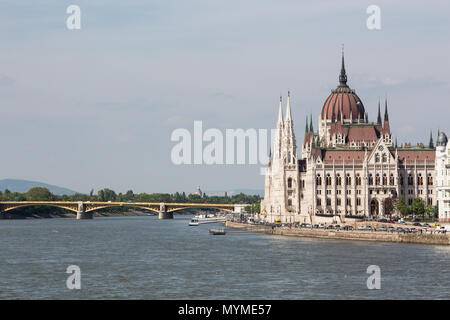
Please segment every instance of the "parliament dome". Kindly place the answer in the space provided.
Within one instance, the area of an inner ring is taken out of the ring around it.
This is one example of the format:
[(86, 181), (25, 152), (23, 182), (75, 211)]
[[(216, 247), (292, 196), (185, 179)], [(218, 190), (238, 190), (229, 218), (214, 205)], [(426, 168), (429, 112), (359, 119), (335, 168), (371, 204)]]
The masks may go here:
[(344, 56), (342, 56), (342, 63), (341, 72), (339, 78), (339, 84), (337, 88), (331, 92), (324, 104), (321, 115), (321, 120), (330, 120), (343, 118), (344, 120), (357, 119), (365, 119), (365, 110), (361, 100), (354, 91), (347, 84), (347, 77), (344, 64)]

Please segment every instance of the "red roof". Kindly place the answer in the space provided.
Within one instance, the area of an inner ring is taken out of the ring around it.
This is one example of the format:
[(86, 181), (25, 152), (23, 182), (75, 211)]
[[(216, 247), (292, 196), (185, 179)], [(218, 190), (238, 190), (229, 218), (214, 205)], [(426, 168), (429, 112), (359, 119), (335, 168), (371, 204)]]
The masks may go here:
[(404, 164), (413, 164), (415, 163), (419, 164), (423, 164), (426, 162), (427, 164), (431, 164), (435, 162), (435, 151), (433, 150), (407, 150), (403, 149), (398, 151), (399, 160)]
[(355, 92), (348, 87), (339, 87), (332, 92), (325, 102), (322, 111), (321, 118), (324, 119), (331, 120), (334, 113), (334, 118), (338, 119), (339, 112), (344, 119), (350, 119), (350, 113), (353, 119), (364, 119), (365, 110), (362, 102)]
[(323, 161), (326, 163), (333, 163), (338, 164), (343, 162), (348, 164), (349, 163), (360, 163), (364, 160), (365, 152), (366, 151), (338, 150), (325, 150), (323, 154)]
[(350, 127), (350, 129), (348, 135), (348, 141), (357, 141), (355, 142), (362, 141), (376, 141), (379, 139), (378, 136), (378, 129), (374, 126), (368, 126), (360, 127), (354, 126), (356, 127)]

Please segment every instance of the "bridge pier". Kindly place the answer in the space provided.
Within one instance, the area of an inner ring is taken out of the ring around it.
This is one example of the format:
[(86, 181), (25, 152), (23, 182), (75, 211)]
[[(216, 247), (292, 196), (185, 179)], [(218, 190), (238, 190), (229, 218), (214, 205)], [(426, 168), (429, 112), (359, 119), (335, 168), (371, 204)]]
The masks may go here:
[(93, 212), (85, 212), (84, 206), (82, 201), (79, 201), (78, 204), (77, 216), (76, 218), (77, 220), (86, 219), (93, 219)]
[(168, 219), (173, 219), (173, 212), (167, 212), (167, 209), (164, 203), (160, 203), (159, 218), (159, 220)]
[(171, 212), (159, 212), (159, 220), (168, 219), (173, 219), (173, 213)]
[(78, 220), (85, 219), (93, 219), (93, 212), (87, 212), (87, 213), (83, 211), (79, 212), (78, 210), (77, 215), (76, 219)]

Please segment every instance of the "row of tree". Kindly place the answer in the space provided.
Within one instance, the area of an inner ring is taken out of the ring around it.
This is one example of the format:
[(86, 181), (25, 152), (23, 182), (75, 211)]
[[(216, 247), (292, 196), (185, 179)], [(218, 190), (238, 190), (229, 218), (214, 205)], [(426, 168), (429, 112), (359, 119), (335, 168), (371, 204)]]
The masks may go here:
[(184, 191), (181, 193), (177, 192), (173, 194), (163, 193), (154, 193), (150, 194), (144, 193), (135, 194), (131, 189), (123, 194), (107, 188), (99, 190), (96, 195), (92, 189), (90, 194), (58, 195), (52, 194), (47, 188), (39, 187), (35, 187), (24, 193), (11, 192), (7, 189), (3, 192), (0, 191), (0, 200), (3, 201), (92, 201), (145, 202), (192, 203), (208, 203), (241, 204), (259, 204), (262, 198), (258, 195), (247, 195), (242, 193), (230, 196), (209, 196), (203, 193), (203, 195), (193, 194), (186, 195)]
[(415, 215), (421, 216), (424, 220), (426, 215), (430, 218), (437, 218), (438, 214), (438, 206), (426, 205), (422, 198), (415, 198), (412, 202), (410, 207), (402, 196), (397, 200), (396, 209), (400, 212), (402, 216), (406, 216)]

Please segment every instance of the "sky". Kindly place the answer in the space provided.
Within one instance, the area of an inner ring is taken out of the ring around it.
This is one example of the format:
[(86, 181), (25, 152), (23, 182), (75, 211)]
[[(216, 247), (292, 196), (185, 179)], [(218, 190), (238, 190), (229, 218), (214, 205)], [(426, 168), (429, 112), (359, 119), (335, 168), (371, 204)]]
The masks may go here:
[[(193, 133), (194, 120), (202, 121), (204, 129), (273, 128), (276, 123), (280, 93), (286, 101), (288, 89), (291, 94), (292, 112), (299, 150), (302, 141), (306, 116), (312, 114), (315, 128), (324, 102), (338, 83), (342, 45), (344, 44), (348, 84), (362, 100), (372, 122), (376, 119), (378, 100), (388, 98), (391, 129), (398, 142), (427, 143), (432, 129), (435, 141), (438, 128), (449, 133), (450, 81), (449, 1), (340, 1), (252, 0), (128, 1), (110, 0), (35, 0), (31, 1), (1, 0), (0, 6), (0, 133), (2, 137), (0, 179), (10, 178), (40, 181), (86, 193), (106, 187), (122, 192), (194, 192), (199, 184), (203, 190), (264, 189), (264, 178), (260, 173), (261, 165), (175, 165), (171, 158), (171, 151), (176, 143), (170, 140), (173, 131), (182, 127)], [(81, 8), (81, 30), (68, 30), (66, 8), (73, 3)], [(378, 5), (381, 10), (381, 30), (369, 30), (366, 25), (368, 5)]]

